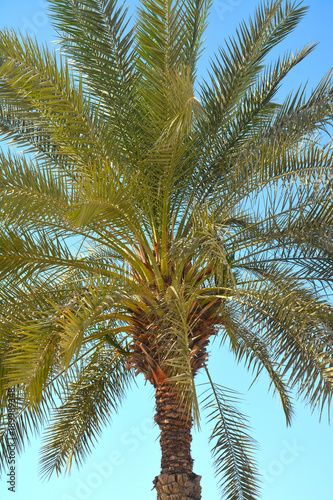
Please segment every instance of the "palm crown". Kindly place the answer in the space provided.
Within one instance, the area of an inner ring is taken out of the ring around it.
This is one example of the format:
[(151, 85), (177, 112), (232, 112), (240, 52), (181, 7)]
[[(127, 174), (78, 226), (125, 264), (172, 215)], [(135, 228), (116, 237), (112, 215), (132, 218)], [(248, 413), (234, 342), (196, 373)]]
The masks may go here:
[(6, 410), (9, 388), (15, 387), (19, 410), (16, 417), (17, 443), (21, 449), (31, 430), (48, 422), (40, 467), (47, 477), (82, 461), (103, 425), (111, 420), (135, 375), (142, 374), (156, 389), (156, 420), (161, 430), (162, 474), (155, 482), (160, 499), (169, 498), (162, 486), (176, 472), (187, 478), (194, 499), (201, 498), (198, 477), (193, 474), (190, 450), (192, 420), (200, 420), (194, 375), (202, 368), (207, 374), (208, 385), (202, 403), (214, 425), (212, 435), (214, 461), (225, 499), (257, 499), (258, 483), (252, 451), (255, 446), (234, 403), (234, 394), (213, 382), (209, 373), (207, 346), (214, 337), (257, 375), (266, 370), (273, 389), (279, 394), (288, 425), (293, 413), (290, 391), (293, 387), (315, 409), (329, 405), (333, 391), (332, 308), (329, 298), (332, 275), (332, 250), (330, 246), (332, 151), (326, 132), (332, 117), (332, 80), (328, 74), (307, 98), (303, 86), (280, 103), (274, 98), (284, 77), (315, 48), (311, 45), (265, 66), (266, 55), (295, 28), (306, 10), (301, 4), (271, 0), (260, 5), (252, 20), (242, 23), (234, 38), (229, 39), (213, 60), (207, 80), (197, 84), (196, 68), (210, 0), (141, 0), (134, 28), (128, 26), (125, 11), (112, 0), (49, 0), (51, 15), (63, 49), (61, 54), (39, 47), (35, 41), (6, 30), (0, 33), (0, 131), (35, 157), (1, 153), (0, 303), (1, 441), (3, 466), (8, 456), (8, 414)]

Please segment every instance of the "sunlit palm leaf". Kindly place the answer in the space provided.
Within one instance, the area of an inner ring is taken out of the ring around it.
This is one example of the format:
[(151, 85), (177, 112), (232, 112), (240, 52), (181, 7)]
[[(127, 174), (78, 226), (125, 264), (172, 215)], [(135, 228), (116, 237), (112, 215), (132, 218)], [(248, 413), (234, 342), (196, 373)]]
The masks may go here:
[(223, 496), (227, 500), (239, 499), (248, 500), (258, 497), (259, 487), (259, 482), (257, 478), (256, 463), (253, 457), (253, 454), (257, 446), (256, 442), (249, 434), (249, 428), (247, 420), (240, 412), (235, 405), (240, 402), (238, 396), (235, 392), (213, 383), (207, 371), (209, 388), (203, 394), (205, 397), (203, 401), (204, 408), (208, 414), (208, 421), (214, 425), (210, 439), (213, 445), (212, 450), (216, 474), (219, 478), (219, 483)]

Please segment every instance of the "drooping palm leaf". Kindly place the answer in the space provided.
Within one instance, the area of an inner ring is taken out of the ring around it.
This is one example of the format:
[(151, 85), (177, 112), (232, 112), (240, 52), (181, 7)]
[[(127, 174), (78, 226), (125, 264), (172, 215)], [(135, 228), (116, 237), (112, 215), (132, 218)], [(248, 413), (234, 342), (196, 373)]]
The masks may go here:
[(213, 383), (206, 368), (209, 381), (207, 385), (211, 386), (203, 393), (203, 406), (208, 414), (208, 421), (214, 424), (210, 439), (212, 443), (212, 452), (216, 473), (219, 478), (219, 484), (223, 494), (223, 498), (230, 500), (237, 498), (246, 500), (250, 500), (258, 495), (259, 489), (259, 482), (257, 478), (256, 465), (253, 456), (254, 451), (256, 447), (256, 442), (249, 434), (249, 428), (247, 420), (240, 412), (235, 405), (239, 403), (239, 399), (235, 392)]

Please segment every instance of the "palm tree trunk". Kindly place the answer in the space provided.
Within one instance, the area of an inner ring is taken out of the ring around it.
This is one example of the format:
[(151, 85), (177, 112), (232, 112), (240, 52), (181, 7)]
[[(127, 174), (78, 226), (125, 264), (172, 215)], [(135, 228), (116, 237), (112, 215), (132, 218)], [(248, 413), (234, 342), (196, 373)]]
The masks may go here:
[(161, 465), (161, 474), (155, 478), (154, 483), (157, 493), (157, 500), (200, 500), (201, 496), (200, 477), (193, 473), (193, 460), (191, 456), (191, 443), (192, 439), (191, 432), (193, 421), (187, 415), (179, 401), (176, 391), (171, 385), (165, 382), (164, 384), (156, 388), (156, 413), (155, 420), (160, 429), (160, 442), (162, 454)]

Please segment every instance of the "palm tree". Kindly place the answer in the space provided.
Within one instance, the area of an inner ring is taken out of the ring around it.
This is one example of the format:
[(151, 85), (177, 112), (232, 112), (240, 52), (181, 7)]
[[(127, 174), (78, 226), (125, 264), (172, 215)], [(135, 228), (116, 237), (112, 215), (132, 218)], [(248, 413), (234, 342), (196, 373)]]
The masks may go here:
[[(259, 482), (253, 453), (256, 445), (249, 434), (245, 417), (238, 411), (235, 393), (211, 380), (208, 349), (214, 339), (248, 368), (254, 378), (266, 371), (273, 391), (279, 395), (288, 425), (293, 417), (292, 389), (314, 409), (329, 408), (333, 392), (332, 309), (330, 298), (333, 277), (331, 236), (332, 212), (331, 178), (333, 165), (332, 146), (328, 133), (332, 118), (332, 77), (328, 74), (308, 96), (302, 86), (280, 103), (275, 96), (284, 77), (314, 49), (314, 44), (265, 65), (267, 54), (296, 27), (306, 10), (301, 4), (274, 0), (264, 2), (215, 55), (207, 80), (197, 84), (196, 68), (211, 0), (141, 0), (135, 25), (130, 28), (125, 10), (113, 0), (49, 0), (51, 15), (60, 40), (61, 54), (39, 46), (33, 39), (5, 30), (0, 33), (0, 126), (2, 135), (23, 147), (26, 154), (1, 153), (0, 199), (0, 283), (1, 463), (6, 470), (9, 434), (15, 423), (18, 450), (22, 449), (31, 432), (46, 425), (40, 471), (47, 478), (81, 463), (102, 430), (117, 411), (136, 375), (140, 374), (154, 386), (156, 397), (155, 421), (160, 428), (161, 473), (154, 481), (159, 500), (201, 499), (200, 477), (194, 473), (190, 447), (192, 424), (199, 425), (200, 411), (213, 423), (211, 439), (215, 468), (224, 499), (257, 499), (259, 494)], [(207, 385), (199, 398), (195, 376), (201, 370), (207, 374)], [(9, 397), (15, 389), (17, 408), (14, 420), (9, 419)]]

